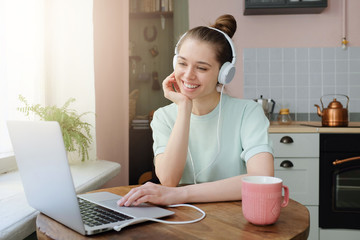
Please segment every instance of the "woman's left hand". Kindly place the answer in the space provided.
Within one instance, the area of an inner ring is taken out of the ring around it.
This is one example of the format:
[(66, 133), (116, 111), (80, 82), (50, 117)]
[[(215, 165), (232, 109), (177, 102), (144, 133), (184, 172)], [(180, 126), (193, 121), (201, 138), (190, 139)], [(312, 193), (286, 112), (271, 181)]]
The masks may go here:
[(132, 206), (130, 205), (136, 206), (142, 203), (146, 202), (158, 205), (167, 205), (179, 203), (183, 203), (181, 197), (184, 195), (180, 193), (181, 188), (175, 187), (168, 187), (157, 184), (152, 183), (148, 181), (147, 183), (139, 187), (134, 188), (116, 203), (120, 206)]

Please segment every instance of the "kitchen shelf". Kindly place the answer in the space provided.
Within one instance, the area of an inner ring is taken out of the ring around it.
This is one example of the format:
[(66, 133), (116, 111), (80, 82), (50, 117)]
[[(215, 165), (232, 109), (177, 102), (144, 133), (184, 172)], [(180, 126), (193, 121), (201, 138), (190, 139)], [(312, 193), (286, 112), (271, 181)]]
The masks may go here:
[(327, 6), (327, 0), (297, 0), (299, 1), (293, 0), (244, 0), (244, 15), (248, 15), (283, 14), (308, 14), (319, 13), (323, 11)]
[(173, 16), (173, 12), (133, 12), (135, 13), (130, 13), (130, 18), (135, 19), (153, 18), (160, 18), (162, 16), (166, 18), (172, 18)]

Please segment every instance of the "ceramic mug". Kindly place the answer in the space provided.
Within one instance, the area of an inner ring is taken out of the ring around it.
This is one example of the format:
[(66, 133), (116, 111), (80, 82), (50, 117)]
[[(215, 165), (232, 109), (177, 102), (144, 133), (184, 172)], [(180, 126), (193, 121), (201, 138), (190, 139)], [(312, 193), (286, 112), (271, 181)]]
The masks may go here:
[[(283, 185), (282, 179), (274, 177), (262, 176), (247, 176), (242, 179), (242, 211), (245, 218), (247, 220), (251, 223), (257, 225), (267, 225), (274, 224), (280, 216), (280, 211), (282, 207), (287, 207), (289, 200), (289, 190), (287, 186)], [(282, 193), (282, 189), (284, 189), (284, 199)]]

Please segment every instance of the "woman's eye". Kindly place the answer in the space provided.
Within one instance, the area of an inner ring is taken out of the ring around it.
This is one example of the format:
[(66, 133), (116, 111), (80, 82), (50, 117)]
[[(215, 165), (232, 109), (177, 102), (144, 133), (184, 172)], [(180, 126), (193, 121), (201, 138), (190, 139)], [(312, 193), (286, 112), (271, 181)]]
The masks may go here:
[(206, 71), (208, 69), (204, 67), (198, 67), (198, 69), (202, 71)]

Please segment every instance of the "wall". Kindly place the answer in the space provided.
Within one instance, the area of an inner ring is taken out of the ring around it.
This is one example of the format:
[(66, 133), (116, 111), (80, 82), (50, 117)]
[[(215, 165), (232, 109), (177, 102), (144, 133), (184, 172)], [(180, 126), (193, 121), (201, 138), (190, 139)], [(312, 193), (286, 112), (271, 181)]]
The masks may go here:
[(325, 108), (335, 98), (345, 106), (347, 105), (347, 100), (344, 94), (350, 98), (348, 107), (350, 114), (350, 121), (360, 121), (360, 47), (350, 47), (345, 51), (339, 47), (314, 47), (310, 48), (245, 48), (243, 57), (244, 63), (244, 98), (253, 99), (258, 98), (262, 95), (266, 98), (270, 98), (275, 99), (276, 103), (273, 118), (275, 120), (280, 108), (289, 108), (294, 120), (301, 121), (321, 121), (314, 104), (320, 105), (321, 98)]
[[(189, 1), (189, 22), (190, 28), (200, 25), (207, 25), (214, 22), (217, 16), (227, 13), (234, 15), (238, 24), (238, 28), (234, 38), (238, 56), (237, 61), (237, 71), (235, 79), (228, 87), (228, 92), (232, 95), (239, 98), (243, 97), (243, 61), (242, 57), (244, 48), (268, 48), (313, 47), (335, 47), (340, 46), (342, 34), (342, 0), (328, 0), (328, 7), (320, 14), (282, 15), (261, 15), (243, 16), (243, 0), (212, 1), (210, 5), (208, 0), (198, 0), (196, 1)], [(360, 1), (356, 0), (348, 0), (347, 3), (347, 39), (349, 42), (349, 46), (360, 46), (360, 34), (358, 27), (360, 20), (360, 15), (357, 13), (360, 8)], [(206, 11), (203, 10), (206, 5)]]
[(129, 71), (128, 51), (129, 43), (129, 5), (128, 1), (108, 0), (94, 0), (94, 52), (95, 74), (96, 122), (97, 150), (97, 154), (98, 158), (121, 163), (121, 173), (105, 186), (105, 187), (124, 185), (128, 185), (128, 131), (129, 93)]

